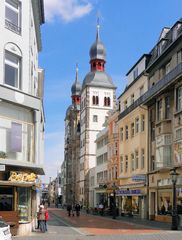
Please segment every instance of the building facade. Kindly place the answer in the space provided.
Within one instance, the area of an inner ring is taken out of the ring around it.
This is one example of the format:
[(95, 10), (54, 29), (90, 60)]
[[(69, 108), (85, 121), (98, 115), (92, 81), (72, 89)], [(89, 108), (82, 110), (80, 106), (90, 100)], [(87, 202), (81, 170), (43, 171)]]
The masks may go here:
[(80, 135), (80, 199), (79, 199), (81, 203), (87, 206), (89, 205), (89, 169), (95, 167), (96, 163), (96, 136), (104, 127), (103, 125), (108, 115), (108, 111), (115, 107), (115, 87), (111, 79), (105, 71), (106, 55), (105, 47), (101, 41), (99, 33), (99, 26), (98, 24), (97, 29), (96, 39), (90, 49), (90, 64), (91, 70), (85, 77), (82, 85), (81, 100), (80, 127), (81, 130)]
[(0, 135), (0, 166), (5, 169), (0, 172), (0, 213), (5, 219), (9, 212), (15, 212), (18, 214), (19, 224), (18, 233), (21, 235), (31, 231), (35, 221), (35, 214), (39, 200), (39, 194), (38, 185), (40, 182), (38, 176), (44, 174), (43, 166), (44, 150), (44, 122), (43, 99), (44, 71), (38, 67), (38, 54), (41, 50), (41, 40), (40, 27), (44, 22), (44, 8), (42, 0), (17, 1), (15, 0), (5, 0), (0, 2), (0, 30), (1, 34), (0, 45)]
[[(119, 152), (120, 156), (118, 176), (119, 182), (119, 190), (117, 191), (117, 195), (119, 208), (121, 213), (128, 214), (136, 214), (142, 218), (147, 218), (147, 207), (148, 203), (147, 190), (147, 180), (148, 164), (147, 160), (148, 146), (147, 144), (148, 140), (148, 130), (147, 126), (148, 118), (148, 112), (147, 107), (141, 105), (133, 109), (132, 109), (132, 105), (147, 91), (148, 87), (148, 81), (147, 76), (145, 72), (148, 60), (148, 55), (143, 55), (135, 65), (130, 70), (127, 75), (129, 84), (125, 90), (119, 98), (120, 109), (120, 113), (118, 121), (119, 135)], [(126, 111), (131, 108), (131, 111)]]
[(71, 89), (72, 95), (72, 103), (68, 108), (66, 113), (65, 122), (65, 150), (64, 154), (65, 158), (64, 157), (65, 171), (65, 176), (66, 180), (64, 184), (65, 195), (64, 204), (73, 204), (77, 202), (79, 202), (79, 185), (80, 177), (79, 172), (80, 166), (79, 162), (80, 146), (80, 101), (81, 85), (78, 79), (78, 68), (76, 68), (76, 77)]

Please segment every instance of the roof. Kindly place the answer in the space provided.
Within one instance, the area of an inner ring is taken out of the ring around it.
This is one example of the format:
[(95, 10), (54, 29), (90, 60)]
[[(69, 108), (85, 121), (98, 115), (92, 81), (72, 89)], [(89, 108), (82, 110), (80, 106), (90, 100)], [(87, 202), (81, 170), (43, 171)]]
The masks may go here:
[(111, 78), (106, 72), (100, 71), (92, 71), (94, 72), (89, 72), (84, 79), (82, 86), (82, 90), (87, 86), (99, 87), (103, 88), (107, 88), (116, 89), (116, 87), (113, 83)]

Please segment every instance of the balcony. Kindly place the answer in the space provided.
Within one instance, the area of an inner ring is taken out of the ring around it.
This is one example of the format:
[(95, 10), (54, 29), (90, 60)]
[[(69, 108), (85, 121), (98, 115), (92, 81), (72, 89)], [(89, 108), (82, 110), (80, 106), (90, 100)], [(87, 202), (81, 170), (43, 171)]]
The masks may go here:
[(13, 32), (14, 32), (20, 35), (21, 33), (21, 28), (14, 24), (10, 22), (6, 19), (5, 22), (5, 27)]
[(119, 118), (119, 120), (123, 118), (132, 111), (136, 108), (141, 105), (147, 105), (147, 104), (150, 100), (156, 96), (172, 84), (174, 84), (177, 78), (181, 76), (182, 72), (182, 63), (180, 63), (172, 70), (167, 74), (153, 86), (144, 94), (139, 98), (131, 105), (125, 110), (124, 111), (120, 113), (118, 120)]

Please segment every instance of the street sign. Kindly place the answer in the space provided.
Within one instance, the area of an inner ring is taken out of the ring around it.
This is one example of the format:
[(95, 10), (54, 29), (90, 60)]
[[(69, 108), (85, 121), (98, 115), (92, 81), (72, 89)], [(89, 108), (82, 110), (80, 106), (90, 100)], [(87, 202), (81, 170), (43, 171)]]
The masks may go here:
[(5, 171), (5, 165), (0, 165), (0, 171)]

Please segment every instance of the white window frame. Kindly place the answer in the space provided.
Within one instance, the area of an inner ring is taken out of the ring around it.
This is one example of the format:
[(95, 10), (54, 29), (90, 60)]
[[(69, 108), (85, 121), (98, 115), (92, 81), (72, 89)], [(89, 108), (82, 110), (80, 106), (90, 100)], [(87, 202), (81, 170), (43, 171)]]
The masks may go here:
[[(19, 34), (21, 33), (21, 5), (19, 1), (15, 0), (5, 0), (5, 18), (6, 22), (5, 23), (7, 28)], [(15, 12), (18, 16), (18, 23), (16, 24), (12, 22), (14, 21), (12, 21), (6, 17), (6, 8), (8, 8)], [(13, 5), (13, 4), (17, 4), (17, 8), (14, 6)]]
[[(21, 57), (10, 52), (6, 50), (5, 51), (5, 55), (4, 70), (4, 85), (17, 89), (21, 89)], [(13, 86), (9, 84), (8, 84), (5, 82), (6, 78), (6, 73), (5, 69), (6, 65), (7, 65), (16, 69), (17, 71), (17, 83), (15, 83), (15, 86)], [(7, 59), (7, 54), (11, 55), (12, 56), (17, 58), (18, 62), (17, 64)]]

